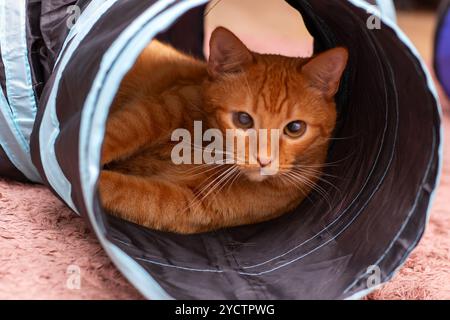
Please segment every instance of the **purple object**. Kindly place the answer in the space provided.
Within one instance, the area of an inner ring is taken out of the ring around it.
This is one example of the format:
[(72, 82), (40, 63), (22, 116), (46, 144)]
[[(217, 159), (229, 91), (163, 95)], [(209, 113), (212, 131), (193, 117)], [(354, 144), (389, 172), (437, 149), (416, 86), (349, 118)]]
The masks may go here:
[(436, 74), (449, 98), (450, 96), (450, 1), (446, 1), (442, 8), (440, 21), (439, 22), (436, 35), (435, 54), (435, 68)]

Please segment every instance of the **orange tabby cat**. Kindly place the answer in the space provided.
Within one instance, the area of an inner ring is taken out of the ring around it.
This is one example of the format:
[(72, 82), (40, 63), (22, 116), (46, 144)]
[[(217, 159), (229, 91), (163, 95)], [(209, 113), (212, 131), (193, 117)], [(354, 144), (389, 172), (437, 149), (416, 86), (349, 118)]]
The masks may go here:
[[(153, 41), (143, 52), (133, 68), (124, 79), (109, 116), (102, 154), (102, 169), (99, 186), (101, 200), (106, 210), (122, 218), (153, 229), (188, 234), (208, 231), (226, 227), (257, 223), (274, 218), (296, 207), (309, 193), (320, 176), (320, 170), (326, 158), (329, 141), (336, 123), (336, 108), (334, 100), (349, 55), (345, 48), (335, 48), (312, 58), (291, 58), (275, 55), (263, 55), (252, 52), (230, 31), (220, 26), (212, 35), (210, 45), (210, 57), (207, 63), (199, 61), (157, 41)], [(277, 141), (267, 140), (268, 145), (279, 143), (278, 153), (254, 153), (246, 146), (244, 162), (233, 164), (218, 163), (198, 165), (192, 164), (175, 165), (171, 156), (175, 144), (171, 138), (175, 129), (183, 128), (194, 134), (194, 121), (202, 121), (203, 129), (216, 128), (225, 134), (227, 129), (234, 129), (242, 134), (251, 128), (272, 130), (279, 129), (281, 133)], [(264, 175), (262, 170), (276, 161), (278, 172), (273, 175)]]

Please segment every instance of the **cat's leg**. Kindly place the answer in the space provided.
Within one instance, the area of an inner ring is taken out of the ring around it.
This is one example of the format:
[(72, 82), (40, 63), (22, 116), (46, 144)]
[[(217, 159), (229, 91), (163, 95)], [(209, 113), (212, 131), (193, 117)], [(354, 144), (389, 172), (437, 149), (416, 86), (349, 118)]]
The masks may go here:
[(104, 208), (111, 213), (121, 218), (152, 229), (187, 234), (201, 232), (208, 229), (210, 222), (208, 217), (205, 213), (203, 206), (196, 203), (193, 192), (188, 187), (182, 187), (168, 181), (156, 178), (133, 176), (110, 171), (102, 170), (99, 187), (101, 200)]
[(149, 103), (133, 102), (127, 104), (111, 113), (108, 119), (102, 151), (102, 159), (101, 164), (104, 165), (116, 160), (124, 159), (132, 155), (145, 146), (157, 142), (157, 140), (169, 134), (171, 129), (178, 124), (180, 120), (177, 114), (171, 115), (169, 110), (156, 103)]

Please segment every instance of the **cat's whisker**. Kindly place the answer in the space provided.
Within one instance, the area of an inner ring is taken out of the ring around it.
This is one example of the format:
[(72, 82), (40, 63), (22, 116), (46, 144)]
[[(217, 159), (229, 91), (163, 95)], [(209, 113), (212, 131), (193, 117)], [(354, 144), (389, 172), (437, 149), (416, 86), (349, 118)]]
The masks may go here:
[(338, 176), (326, 173), (320, 170), (315, 169), (301, 166), (297, 166), (292, 168), (293, 171), (299, 170), (297, 171), (306, 171), (310, 173), (313, 173), (317, 175), (324, 176), (332, 178), (340, 179), (340, 177)]
[[(302, 175), (304, 174), (308, 174), (317, 179), (329, 185), (339, 192), (341, 192), (341, 191), (338, 187), (328, 180), (323, 177), (324, 175), (319, 172), (306, 170), (303, 170), (299, 168), (296, 170), (298, 171), (294, 170), (294, 172), (297, 172)], [(336, 176), (329, 175), (329, 176), (334, 177)]]
[(186, 177), (193, 178), (204, 175), (211, 172), (227, 167), (227, 164), (223, 164), (219, 165), (207, 165), (201, 166), (200, 164), (198, 168), (194, 168), (187, 172), (185, 171), (179, 174), (183, 174)]
[(235, 168), (236, 167), (232, 166), (224, 172), (211, 183), (212, 185), (209, 191), (204, 196), (201, 200), (202, 202), (213, 192), (214, 192), (223, 180), (225, 178), (226, 178), (231, 171), (235, 170)]
[(357, 135), (353, 135), (355, 136), (341, 137), (335, 137), (329, 138), (326, 140), (331, 141), (347, 140), (353, 139), (358, 137), (357, 136)]
[(341, 191), (336, 185), (331, 182), (327, 180), (322, 177), (317, 177), (315, 178), (319, 180), (317, 181), (320, 181), (328, 185), (332, 188), (336, 190), (339, 193), (341, 193)]
[[(218, 150), (211, 150), (217, 155), (221, 155), (225, 156), (223, 160), (215, 162), (209, 165), (221, 165), (226, 164), (231, 165), (239, 163), (248, 163), (247, 159), (243, 159), (239, 157), (238, 156), (237, 154), (226, 151)], [(203, 151), (201, 152), (208, 151), (212, 151), (207, 149), (207, 147), (199, 146), (192, 143), (189, 145), (195, 149), (193, 150)], [(230, 163), (230, 158), (232, 161), (232, 163)]]
[[(206, 184), (212, 179), (214, 179), (218, 178), (213, 175), (209, 176), (208, 176), (206, 180), (199, 186), (199, 190), (194, 193), (194, 196), (183, 212), (183, 213), (192, 208), (192, 207), (197, 201), (199, 205), (201, 205), (201, 201), (198, 201), (200, 196), (205, 192), (211, 183), (210, 182), (207, 186)], [(226, 166), (222, 166), (224, 167), (217, 168), (219, 169), (217, 173), (223, 174), (224, 172), (228, 170)]]
[(308, 175), (321, 181), (331, 186), (340, 192), (340, 189), (335, 185), (323, 177), (326, 177), (338, 179), (339, 177), (334, 175), (323, 173), (322, 171), (308, 168), (298, 167), (291, 167), (289, 171), (294, 173), (298, 173), (303, 176), (304, 175)]
[(331, 210), (332, 208), (332, 204), (331, 206), (332, 201), (327, 192), (327, 191), (319, 186), (314, 182), (308, 179), (305, 179), (304, 183), (310, 186), (312, 191), (314, 191), (318, 193), (325, 201), (330, 209)]
[(242, 171), (237, 168), (235, 176), (228, 187), (228, 191), (230, 191), (234, 183), (239, 179), (242, 174)]
[[(229, 167), (227, 166), (221, 166), (217, 172), (215, 172), (206, 178), (204, 182), (200, 185), (197, 192), (198, 194), (202, 194), (207, 188), (209, 188), (214, 181), (214, 180), (218, 178), (224, 173), (229, 170)], [(219, 175), (218, 177), (213, 174), (217, 174)]]
[(338, 176), (326, 173), (320, 170), (317, 170), (309, 168), (304, 168), (298, 167), (300, 168), (293, 168), (292, 171), (311, 174), (315, 176), (319, 176), (328, 177), (336, 179), (337, 179), (341, 178), (339, 177)]
[(294, 177), (298, 177), (299, 179), (303, 179), (306, 184), (307, 182), (309, 186), (314, 186), (315, 189), (325, 194), (328, 192), (311, 179), (313, 178), (317, 179), (318, 177), (314, 175), (312, 175), (312, 177), (307, 176), (305, 173), (291, 172), (291, 173)]
[(327, 194), (327, 191), (318, 185), (313, 181), (307, 177), (305, 176), (296, 174), (292, 172), (287, 172), (286, 174), (290, 176), (297, 181), (307, 186), (312, 190), (318, 193), (326, 202), (330, 209), (332, 209), (331, 200)]
[(292, 166), (297, 167), (299, 166), (305, 168), (322, 169), (329, 167), (338, 166), (333, 163), (325, 163), (323, 164), (312, 165), (310, 164), (296, 164)]
[(223, 166), (219, 168), (218, 169), (218, 170), (213, 172), (209, 175), (204, 180), (199, 186), (196, 191), (195, 194), (199, 196), (203, 194), (211, 185), (214, 181), (214, 180), (218, 178), (230, 168), (227, 166)]
[[(182, 170), (183, 173), (189, 173), (194, 172), (200, 169), (204, 169), (205, 167), (214, 166), (216, 165), (214, 164), (210, 164), (204, 163), (206, 164), (193, 165), (189, 165), (193, 167), (186, 170)], [(181, 169), (181, 166), (180, 167)]]
[(300, 165), (293, 165), (293, 166), (286, 167), (291, 170), (309, 170), (309, 171), (322, 174), (323, 170), (323, 168), (319, 167), (311, 167)]
[(201, 147), (193, 145), (191, 146), (196, 150), (204, 152), (207, 151), (216, 154), (221, 155), (225, 155), (234, 156), (234, 154), (226, 151), (216, 150), (210, 150), (206, 147)]
[(223, 166), (228, 165), (228, 163), (224, 161), (218, 162), (220, 161), (217, 161), (213, 163), (191, 164), (189, 165), (193, 167), (191, 168), (182, 172), (184, 173), (195, 172), (195, 171), (209, 167), (217, 168)]
[(325, 162), (324, 165), (328, 165), (332, 164), (332, 165), (336, 164), (340, 164), (346, 161), (352, 157), (354, 156), (355, 152), (353, 152), (349, 154), (345, 157), (341, 159), (331, 162)]
[(296, 188), (302, 193), (306, 200), (307, 199), (312, 203), (313, 203), (312, 199), (311, 199), (309, 194), (300, 186), (298, 184), (294, 179), (287, 175), (283, 174), (281, 176), (283, 181), (286, 181), (288, 185), (290, 185)]
[(299, 163), (292, 165), (295, 166), (299, 166), (311, 168), (318, 168), (322, 169), (330, 167), (336, 167), (343, 162), (344, 162), (353, 156), (354, 153), (353, 153), (349, 155), (339, 160), (338, 160), (331, 162), (326, 162), (322, 164), (305, 164)]
[(200, 148), (200, 147), (192, 145), (193, 148), (194, 146), (194, 150), (202, 151), (203, 152), (207, 151), (215, 154), (215, 156), (224, 156), (224, 159), (220, 161), (217, 161), (213, 164), (220, 164), (224, 162), (228, 162), (230, 159), (230, 158), (234, 161), (238, 161), (245, 162), (245, 161), (239, 158), (238, 158), (236, 154), (225, 151), (217, 150), (209, 150), (205, 147)]
[[(191, 173), (196, 173), (194, 176), (210, 171), (222, 166), (231, 165), (228, 161), (227, 159), (221, 161), (217, 161), (213, 163), (191, 164), (189, 165), (193, 167), (186, 170), (183, 170), (182, 174), (188, 175)], [(208, 171), (203, 171), (203, 170), (208, 167), (213, 167), (206, 170)]]
[(342, 180), (343, 179), (339, 176), (326, 173), (320, 170), (312, 169), (299, 166), (300, 167), (294, 167), (292, 170), (292, 171), (301, 173), (302, 174), (306, 173), (311, 175), (312, 176), (317, 178), (321, 178), (329, 182), (329, 180), (326, 180), (324, 177), (340, 180)]
[[(215, 194), (211, 200), (212, 202), (216, 197), (226, 186), (233, 178), (233, 177), (237, 171), (239, 171), (240, 170), (236, 167), (233, 167), (233, 170), (232, 170), (226, 175), (216, 184), (220, 186), (221, 187), (214, 192)], [(222, 182), (223, 180), (223, 184)]]
[(198, 176), (205, 175), (205, 174), (218, 169), (227, 165), (225, 164), (221, 165), (207, 165), (212, 167), (207, 169), (201, 168), (199, 168), (200, 172), (190, 172), (192, 173), (185, 175), (191, 178), (197, 177)]
[(286, 179), (289, 183), (289, 184), (294, 185), (297, 189), (302, 191), (304, 194), (304, 190), (301, 187), (301, 186), (297, 184), (295, 180), (293, 180), (291, 176), (285, 173), (284, 172), (281, 176)]
[[(225, 150), (220, 150), (212, 149), (214, 150), (209, 150), (208, 147), (200, 146), (193, 143), (190, 143), (190, 146), (194, 148), (194, 150), (203, 151), (207, 151), (215, 154), (229, 156), (233, 157), (234, 158), (232, 159), (237, 158), (236, 160), (245, 162), (246, 161), (238, 157), (236, 153)], [(224, 161), (228, 160), (226, 159), (222, 160)]]
[(222, 182), (235, 168), (234, 165), (223, 172), (204, 188), (203, 187), (203, 191), (199, 193), (201, 195), (206, 189), (210, 188), (208, 192), (200, 199), (198, 200), (197, 207), (196, 205), (193, 209), (194, 211), (204, 202), (209, 195), (215, 191)]

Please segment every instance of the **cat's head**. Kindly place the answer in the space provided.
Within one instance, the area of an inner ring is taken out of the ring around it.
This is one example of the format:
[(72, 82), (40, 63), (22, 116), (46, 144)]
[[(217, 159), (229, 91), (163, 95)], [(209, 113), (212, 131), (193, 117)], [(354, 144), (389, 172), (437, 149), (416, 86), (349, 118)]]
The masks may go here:
[(208, 63), (209, 80), (205, 84), (205, 102), (215, 120), (215, 125), (224, 132), (228, 129), (235, 129), (238, 135), (246, 136), (250, 132), (257, 132), (258, 147), (252, 148), (248, 142), (245, 151), (245, 161), (242, 156), (236, 156), (241, 160), (238, 164), (241, 171), (252, 181), (261, 181), (271, 176), (275, 177), (282, 173), (293, 171), (300, 166), (318, 171), (318, 166), (325, 161), (330, 139), (336, 124), (336, 113), (335, 96), (339, 88), (340, 81), (347, 64), (348, 52), (346, 48), (336, 48), (322, 53), (312, 58), (291, 58), (278, 55), (265, 55), (252, 52), (231, 32), (220, 26), (212, 34), (210, 45), (210, 55)]

